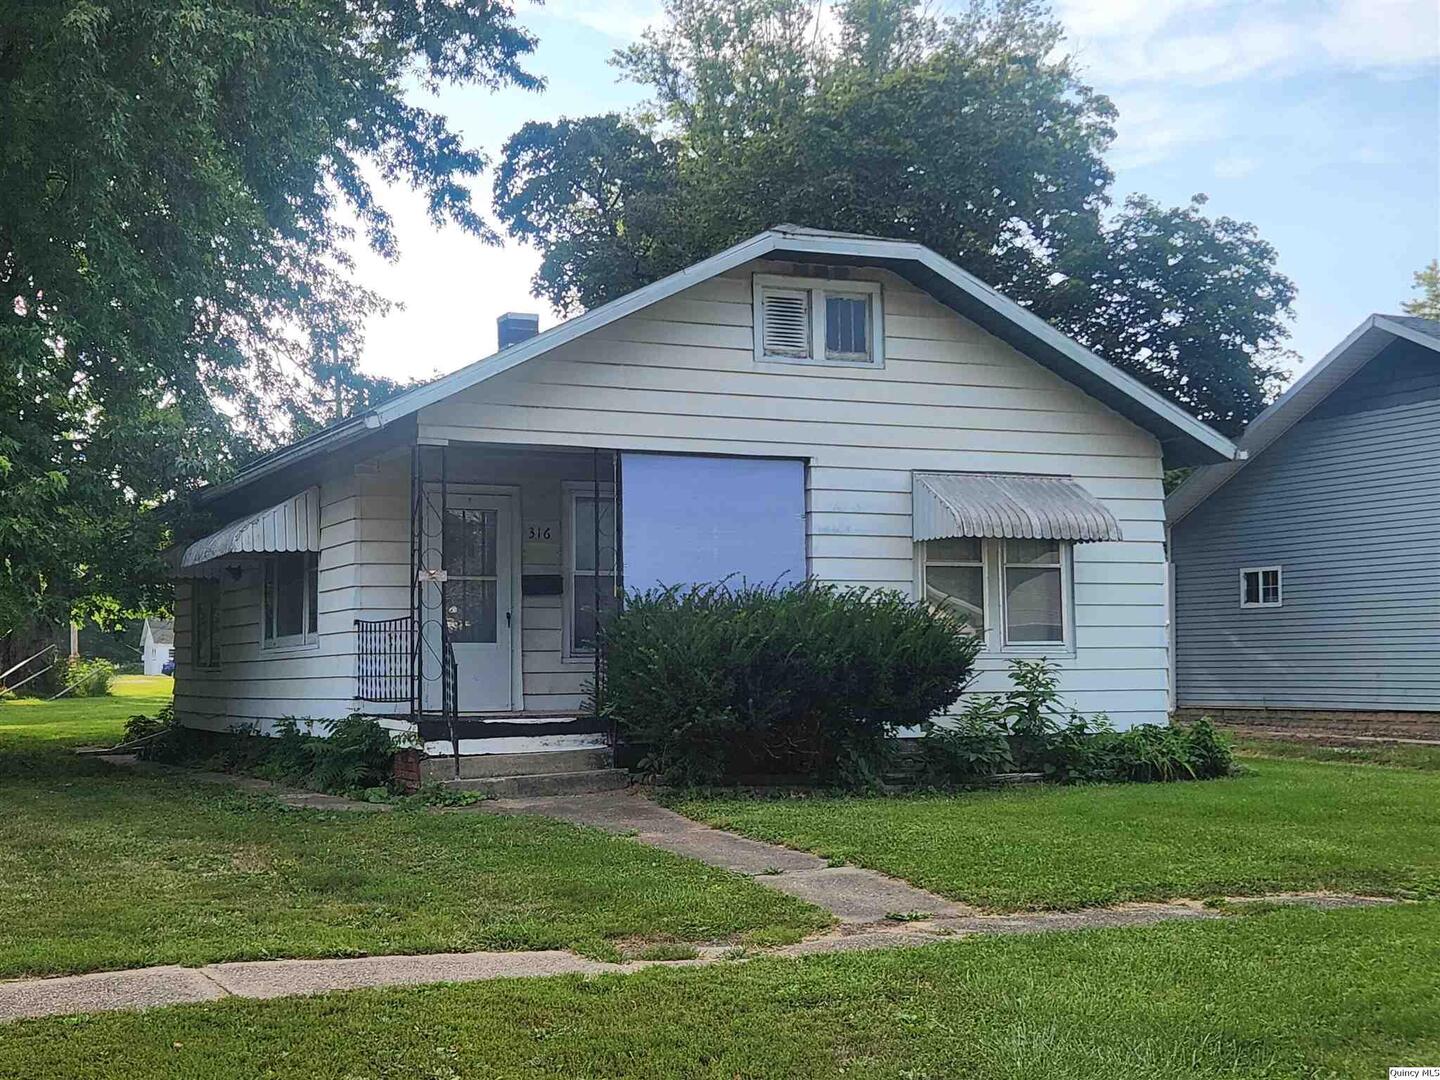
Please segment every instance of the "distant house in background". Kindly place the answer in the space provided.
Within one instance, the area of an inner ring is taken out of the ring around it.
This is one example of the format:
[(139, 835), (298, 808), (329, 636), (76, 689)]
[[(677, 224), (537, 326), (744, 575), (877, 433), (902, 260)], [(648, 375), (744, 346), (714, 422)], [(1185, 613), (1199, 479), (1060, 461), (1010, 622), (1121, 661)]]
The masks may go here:
[(142, 631), (141, 644), (143, 671), (145, 675), (162, 675), (165, 663), (174, 657), (174, 620), (145, 619)]
[(1175, 694), (1181, 715), (1207, 713), (1250, 726), (1341, 720), (1355, 733), (1371, 730), (1400, 733), (1418, 726), (1440, 731), (1440, 321), (1373, 314), (1250, 424), (1238, 445), (1248, 458), (1199, 469), (1167, 499), (1175, 589)]

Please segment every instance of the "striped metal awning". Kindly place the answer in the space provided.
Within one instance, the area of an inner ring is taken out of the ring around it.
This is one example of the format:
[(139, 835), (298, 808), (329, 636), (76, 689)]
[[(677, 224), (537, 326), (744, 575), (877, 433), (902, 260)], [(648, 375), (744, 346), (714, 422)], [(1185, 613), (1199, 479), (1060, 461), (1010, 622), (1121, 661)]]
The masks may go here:
[(917, 541), (962, 537), (1060, 540), (1076, 542), (1114, 541), (1123, 539), (1121, 528), (1112, 513), (1071, 478), (1048, 476), (982, 473), (916, 473), (913, 477), (913, 538)]
[(319, 551), (320, 500), (318, 487), (311, 487), (280, 503), (259, 512), (229, 523), (220, 529), (186, 547), (177, 567), (177, 576), (203, 576), (215, 561), (272, 552)]

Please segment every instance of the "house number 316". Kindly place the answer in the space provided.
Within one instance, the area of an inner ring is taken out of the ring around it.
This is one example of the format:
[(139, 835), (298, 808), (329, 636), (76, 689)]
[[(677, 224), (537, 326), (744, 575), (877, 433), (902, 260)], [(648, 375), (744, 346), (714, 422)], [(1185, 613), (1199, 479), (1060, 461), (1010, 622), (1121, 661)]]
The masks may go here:
[(554, 541), (558, 536), (558, 523), (550, 522), (532, 522), (526, 524), (526, 540), (537, 542)]

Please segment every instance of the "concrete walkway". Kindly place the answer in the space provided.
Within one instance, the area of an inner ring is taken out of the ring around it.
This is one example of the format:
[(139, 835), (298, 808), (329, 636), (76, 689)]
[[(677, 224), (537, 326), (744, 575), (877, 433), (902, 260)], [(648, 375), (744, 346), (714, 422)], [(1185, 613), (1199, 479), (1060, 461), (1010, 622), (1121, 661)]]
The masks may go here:
[(538, 815), (634, 836), (639, 842), (748, 876), (759, 885), (781, 891), (828, 910), (842, 926), (879, 923), (894, 915), (954, 917), (978, 914), (976, 910), (875, 871), (851, 866), (832, 866), (815, 855), (742, 837), (697, 823), (633, 793), (617, 791), (575, 796), (492, 801), (476, 807), (493, 812)]
[[(817, 856), (745, 838), (696, 823), (631, 792), (609, 792), (587, 795), (492, 801), (437, 813), (491, 812), (538, 815), (633, 836), (637, 841), (747, 876), (759, 885), (785, 892), (832, 912), (837, 928), (765, 954), (786, 957), (919, 946), (964, 936), (1148, 925), (1164, 921), (1225, 918), (1226, 913), (1189, 900), (1067, 912), (989, 915), (877, 872), (850, 866), (831, 866)], [(653, 966), (702, 966), (735, 960), (737, 950), (724, 946), (701, 946), (692, 960), (615, 963), (592, 960), (567, 951), (495, 952), (219, 963), (192, 969), (173, 965), (66, 977), (0, 981), (0, 1022), (25, 1018), (207, 1002), (229, 997), (264, 999), (355, 989), (547, 976), (625, 973)], [(381, 806), (299, 792), (225, 773), (195, 777), (277, 795), (293, 805), (329, 809), (378, 810)], [(1248, 898), (1323, 908), (1393, 903), (1386, 899), (1315, 893)]]
[[(235, 962), (189, 968), (172, 965), (72, 976), (0, 982), (0, 1022), (39, 1017), (211, 1002), (229, 997), (267, 999), (358, 989), (569, 975), (587, 976), (628, 973), (650, 967), (698, 967), (741, 960), (736, 949), (703, 945), (692, 960), (604, 963), (566, 951), (450, 953), (356, 958)], [(1029, 933), (1109, 927), (1134, 927), (1175, 920), (1220, 919), (1228, 916), (1193, 900), (1058, 913), (950, 916), (918, 921), (846, 926), (763, 955), (793, 958), (832, 953), (916, 947), (972, 935)], [(1292, 894), (1263, 899), (1321, 908), (1393, 903), (1386, 899), (1318, 894)]]

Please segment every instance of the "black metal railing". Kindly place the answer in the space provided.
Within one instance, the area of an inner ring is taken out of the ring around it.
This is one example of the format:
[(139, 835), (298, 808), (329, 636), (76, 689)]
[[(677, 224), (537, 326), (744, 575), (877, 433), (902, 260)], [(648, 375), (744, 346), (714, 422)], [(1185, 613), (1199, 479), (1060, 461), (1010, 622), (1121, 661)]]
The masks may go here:
[(408, 616), (385, 620), (355, 620), (357, 668), (357, 699), (372, 702), (409, 702), (411, 698), (411, 669), (413, 622)]
[(460, 777), (460, 760), (458, 726), (458, 672), (453, 645), (446, 635), (442, 645), (442, 712), (447, 726), (451, 744), (454, 769), (456, 777)]

